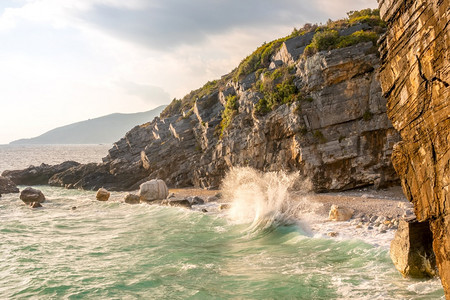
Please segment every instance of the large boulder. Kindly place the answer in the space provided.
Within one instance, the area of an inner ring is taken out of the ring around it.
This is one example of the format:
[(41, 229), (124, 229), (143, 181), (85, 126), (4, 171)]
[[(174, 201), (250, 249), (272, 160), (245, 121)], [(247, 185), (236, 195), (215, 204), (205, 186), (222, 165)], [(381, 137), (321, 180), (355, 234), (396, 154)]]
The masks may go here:
[(329, 219), (333, 221), (347, 221), (351, 219), (353, 215), (354, 211), (354, 210), (349, 208), (341, 207), (337, 205), (332, 205), (329, 214)]
[(154, 179), (149, 181), (145, 182), (140, 185), (139, 195), (141, 202), (146, 202), (166, 199), (168, 195), (168, 189), (164, 181), (159, 179)]
[(417, 278), (427, 278), (437, 276), (436, 260), (432, 245), (433, 238), (429, 222), (419, 222), (415, 219), (409, 221), (401, 220), (394, 238), (391, 243), (390, 254), (392, 260), (397, 270), (401, 272), (403, 276)]
[(60, 164), (54, 165), (42, 164), (39, 166), (31, 166), (25, 169), (21, 170), (4, 171), (1, 175), (11, 179), (15, 183), (19, 185), (44, 185), (48, 184), (49, 179), (54, 175), (62, 172), (75, 166), (81, 165), (77, 162), (73, 161), (67, 161)]
[(34, 202), (36, 202), (41, 203), (45, 201), (45, 197), (43, 193), (39, 190), (30, 187), (26, 187), (20, 194), (20, 199), (25, 203), (29, 205), (30, 205)]
[(19, 191), (19, 190), (14, 182), (7, 178), (2, 176), (0, 176), (0, 194), (14, 193), (18, 193)]
[(110, 192), (109, 192), (105, 189), (104, 188), (100, 188), (97, 192), (96, 195), (96, 199), (100, 201), (106, 201), (108, 200), (110, 196)]

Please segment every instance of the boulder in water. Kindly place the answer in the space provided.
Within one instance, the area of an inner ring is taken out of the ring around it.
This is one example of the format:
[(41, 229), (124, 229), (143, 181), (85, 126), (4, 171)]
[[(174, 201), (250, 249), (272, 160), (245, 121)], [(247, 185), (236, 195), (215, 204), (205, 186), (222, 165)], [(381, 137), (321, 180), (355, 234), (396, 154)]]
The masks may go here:
[(195, 197), (189, 197), (188, 199), (191, 205), (201, 205), (205, 203), (205, 201), (201, 198), (197, 196), (193, 196)]
[(127, 194), (124, 201), (126, 202), (124, 203), (133, 204), (139, 204), (140, 202), (140, 197), (138, 195), (129, 193), (130, 194)]
[(338, 205), (332, 205), (329, 214), (329, 219), (335, 221), (347, 221), (351, 219), (353, 215), (354, 211), (355, 210), (343, 207), (339, 207)]
[(110, 192), (109, 192), (105, 189), (104, 188), (100, 188), (97, 192), (96, 195), (96, 199), (100, 201), (106, 201), (108, 200), (110, 196)]
[(167, 206), (178, 207), (182, 207), (191, 208), (191, 203), (186, 199), (166, 199), (161, 202), (161, 205)]
[(43, 193), (39, 190), (29, 187), (21, 191), (20, 198), (24, 203), (31, 205), (33, 202), (37, 202), (41, 203), (45, 201), (45, 197)]
[(390, 252), (390, 256), (397, 270), (401, 272), (404, 277), (425, 278), (433, 277), (437, 274), (436, 265), (436, 261), (432, 246), (432, 233), (430, 229), (429, 222), (419, 222), (415, 219), (410, 221), (401, 220), (394, 238), (391, 243)]
[(168, 195), (168, 189), (164, 181), (158, 179), (154, 179), (149, 181), (145, 182), (140, 185), (139, 195), (141, 203), (142, 202), (146, 202), (166, 199)]

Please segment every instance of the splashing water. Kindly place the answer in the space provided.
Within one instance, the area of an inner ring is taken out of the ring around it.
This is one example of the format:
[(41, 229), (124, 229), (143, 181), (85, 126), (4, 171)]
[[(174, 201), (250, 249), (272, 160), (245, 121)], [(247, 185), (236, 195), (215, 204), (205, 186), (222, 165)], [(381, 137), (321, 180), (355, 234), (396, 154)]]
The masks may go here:
[(234, 222), (240, 224), (251, 223), (250, 227), (246, 230), (253, 232), (288, 223), (292, 217), (293, 209), (289, 202), (289, 191), (295, 184), (299, 182), (299, 173), (288, 174), (284, 172), (270, 172), (264, 173), (248, 167), (237, 167), (231, 169), (224, 178), (222, 186), (222, 191), (224, 198), (232, 203), (229, 214), (229, 218)]

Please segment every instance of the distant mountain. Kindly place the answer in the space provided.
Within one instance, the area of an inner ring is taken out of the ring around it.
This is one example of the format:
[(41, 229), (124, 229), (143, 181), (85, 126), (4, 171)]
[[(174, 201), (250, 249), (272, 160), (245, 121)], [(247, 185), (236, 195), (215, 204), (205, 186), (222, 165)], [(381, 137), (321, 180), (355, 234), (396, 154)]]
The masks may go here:
[(116, 113), (97, 118), (87, 120), (56, 128), (45, 133), (37, 137), (26, 139), (22, 139), (11, 142), (10, 144), (87, 144), (114, 143), (124, 136), (130, 130), (137, 125), (143, 124), (152, 121), (155, 117), (159, 115), (166, 106), (164, 105), (149, 111), (137, 113), (127, 114)]

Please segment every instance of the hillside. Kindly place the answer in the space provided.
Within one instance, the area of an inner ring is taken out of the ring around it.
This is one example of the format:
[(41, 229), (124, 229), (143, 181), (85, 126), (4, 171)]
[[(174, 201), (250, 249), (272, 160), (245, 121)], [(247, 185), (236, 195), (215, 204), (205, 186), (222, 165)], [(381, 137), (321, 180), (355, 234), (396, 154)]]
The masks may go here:
[(36, 137), (28, 139), (22, 139), (11, 142), (10, 144), (96, 144), (107, 143), (111, 144), (121, 138), (131, 129), (137, 125), (146, 123), (153, 120), (167, 106), (160, 106), (152, 110), (144, 112), (128, 114), (115, 113), (97, 118), (87, 120), (56, 128)]
[(392, 147), (400, 138), (386, 115), (386, 100), (382, 94), (379, 79), (380, 62), (377, 41), (386, 30), (385, 23), (380, 19), (378, 10), (366, 10), (348, 13), (347, 18), (322, 25), (308, 24), (287, 36), (262, 45), (242, 61), (236, 69), (218, 80), (211, 81), (180, 99), (175, 99), (154, 121), (133, 128), (121, 139), (116, 142), (101, 164), (80, 165), (54, 175), (49, 181), (50, 185), (87, 189), (96, 189), (102, 186), (111, 190), (134, 190), (146, 179), (161, 178), (171, 187), (195, 186), (205, 188), (217, 188), (228, 170), (235, 166), (247, 166), (263, 171), (278, 171), (299, 172), (302, 179), (308, 182), (315, 191), (336, 191), (371, 185), (381, 187), (399, 182), (391, 162)]
[(392, 145), (400, 139), (386, 115), (386, 100), (382, 95), (378, 73), (380, 62), (376, 41), (387, 30), (376, 9), (348, 13), (347, 18), (322, 25), (307, 24), (286, 37), (264, 44), (243, 60), (235, 70), (218, 80), (211, 81), (180, 99), (175, 99), (154, 122), (136, 127), (114, 145), (101, 165), (82, 165), (53, 176), (48, 183), (53, 185), (89, 189), (95, 189), (102, 186), (114, 190), (129, 190), (137, 188), (140, 183), (150, 178), (161, 178), (173, 187), (194, 186), (205, 188), (218, 188), (227, 170), (234, 166), (247, 166), (264, 171), (297, 171), (318, 191), (344, 190), (367, 185), (383, 186), (399, 181), (391, 163)]

